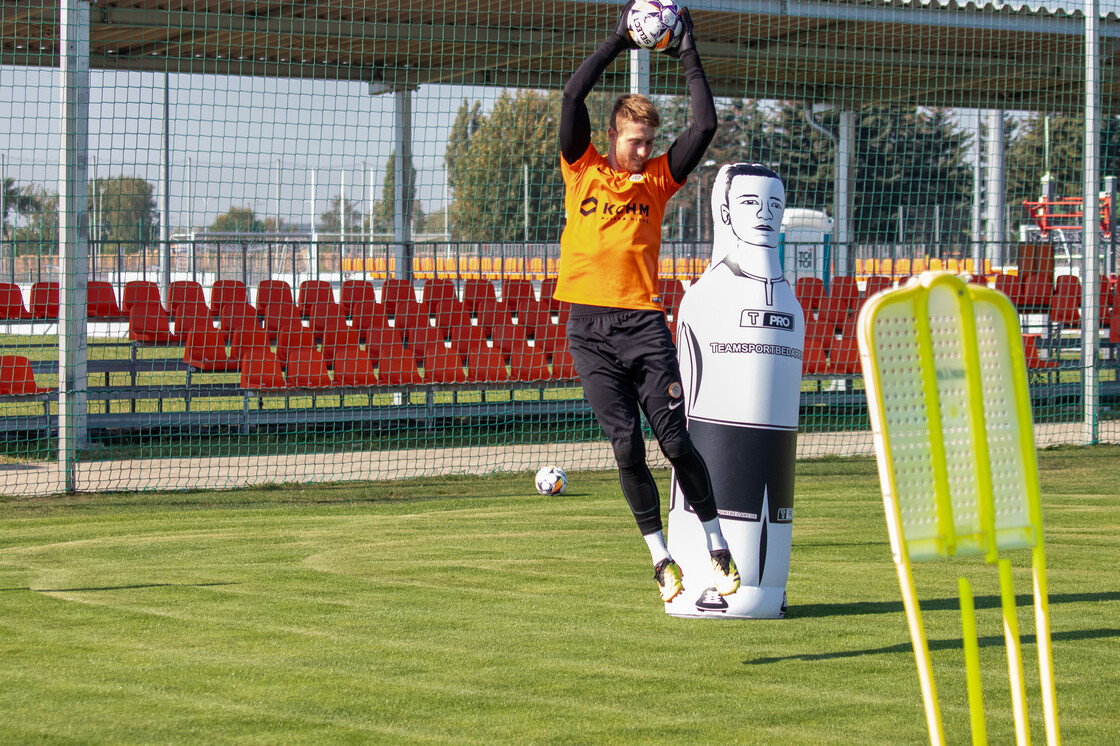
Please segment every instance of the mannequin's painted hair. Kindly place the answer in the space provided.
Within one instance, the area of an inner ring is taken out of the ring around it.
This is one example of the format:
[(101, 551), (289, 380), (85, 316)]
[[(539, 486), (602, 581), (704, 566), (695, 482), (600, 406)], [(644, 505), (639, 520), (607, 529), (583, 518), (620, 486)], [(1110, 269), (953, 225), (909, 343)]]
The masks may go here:
[(724, 192), (724, 202), (727, 203), (730, 193), (731, 185), (734, 178), (738, 176), (757, 176), (777, 179), (785, 189), (784, 180), (776, 171), (760, 163), (734, 163), (728, 169)]

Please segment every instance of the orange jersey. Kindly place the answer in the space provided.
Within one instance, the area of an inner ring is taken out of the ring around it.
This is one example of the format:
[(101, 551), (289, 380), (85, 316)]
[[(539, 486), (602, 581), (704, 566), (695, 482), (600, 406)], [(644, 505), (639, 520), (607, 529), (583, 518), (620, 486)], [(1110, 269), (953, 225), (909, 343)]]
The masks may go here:
[(661, 310), (658, 288), (658, 263), (661, 240), (661, 225), (667, 201), (682, 187), (673, 179), (665, 153), (649, 161), (643, 173), (634, 175), (613, 170), (592, 144), (573, 165), (560, 158), (561, 170), (566, 189), (565, 206), (567, 222), (561, 237), (561, 256), (555, 298), (566, 302), (619, 308)]

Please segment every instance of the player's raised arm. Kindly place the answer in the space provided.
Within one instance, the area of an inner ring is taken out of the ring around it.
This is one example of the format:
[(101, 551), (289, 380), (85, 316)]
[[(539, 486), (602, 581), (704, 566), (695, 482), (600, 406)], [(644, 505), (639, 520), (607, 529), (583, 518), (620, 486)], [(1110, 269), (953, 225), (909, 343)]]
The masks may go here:
[(631, 0), (622, 9), (615, 27), (607, 38), (581, 65), (564, 86), (559, 131), (560, 146), (563, 158), (569, 164), (576, 162), (584, 153), (591, 142), (591, 127), (589, 114), (585, 104), (585, 99), (608, 65), (623, 51), (638, 48), (630, 36), (626, 23), (628, 13), (633, 4)]
[(693, 24), (689, 10), (685, 7), (680, 14), (685, 29), (679, 45), (666, 49), (665, 53), (680, 60), (684, 68), (694, 118), (688, 129), (678, 136), (668, 151), (668, 160), (671, 174), (678, 184), (683, 183), (688, 174), (699, 164), (718, 127), (718, 122), (713, 98), (696, 48)]

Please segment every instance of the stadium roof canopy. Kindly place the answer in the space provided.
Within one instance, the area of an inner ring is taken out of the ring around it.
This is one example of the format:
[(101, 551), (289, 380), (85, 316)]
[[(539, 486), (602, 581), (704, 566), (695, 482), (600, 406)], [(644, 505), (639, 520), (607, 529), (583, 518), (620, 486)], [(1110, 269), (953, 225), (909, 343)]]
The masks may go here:
[[(94, 0), (90, 7), (90, 68), (368, 81), (378, 90), (433, 84), (557, 88), (614, 23), (620, 3), (571, 0), (548, 3), (447, 0), (335, 0), (269, 2), (262, 0)], [(1080, 12), (1049, 3), (965, 3), (954, 0), (829, 0), (691, 0), (700, 48), (716, 96), (813, 100), (852, 105), (875, 102), (1029, 110), (1079, 110), (1084, 104), (1084, 19)], [(0, 64), (56, 66), (59, 53), (59, 1), (4, 3), (0, 25)], [(1115, 52), (1120, 48), (1120, 23), (1111, 12), (1099, 21), (1103, 110), (1114, 112), (1120, 96)], [(680, 67), (669, 58), (653, 56), (650, 91), (681, 91)], [(616, 62), (605, 82), (617, 88), (628, 88), (628, 67)]]

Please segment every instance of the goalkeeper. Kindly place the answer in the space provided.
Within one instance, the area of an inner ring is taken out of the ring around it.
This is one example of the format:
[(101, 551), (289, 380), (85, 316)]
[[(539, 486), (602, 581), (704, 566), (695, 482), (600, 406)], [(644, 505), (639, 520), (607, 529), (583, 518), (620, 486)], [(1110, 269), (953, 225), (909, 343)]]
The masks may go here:
[(615, 103), (609, 120), (607, 155), (601, 155), (591, 143), (591, 122), (584, 100), (609, 64), (622, 52), (636, 48), (625, 23), (633, 1), (623, 8), (615, 28), (564, 86), (559, 135), (567, 221), (561, 239), (560, 271), (554, 298), (571, 303), (567, 332), (571, 355), (589, 403), (614, 450), (622, 490), (650, 550), (661, 598), (667, 602), (683, 590), (681, 571), (668, 552), (663, 531), (659, 491), (647, 465), (639, 409), (644, 411), (663, 453), (672, 464), (683, 493), (703, 524), (719, 594), (728, 595), (738, 590), (740, 578), (720, 529), (709, 474), (688, 433), (676, 351), (658, 293), (658, 267), (662, 220), (667, 204), (702, 158), (718, 127), (714, 103), (696, 48), (691, 18), (686, 8), (680, 15), (685, 29), (678, 46), (665, 51), (683, 64), (694, 120), (662, 156), (650, 157), (661, 117), (648, 97), (624, 94)]

